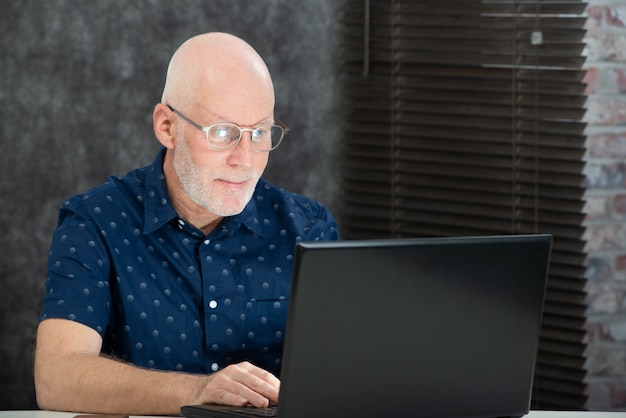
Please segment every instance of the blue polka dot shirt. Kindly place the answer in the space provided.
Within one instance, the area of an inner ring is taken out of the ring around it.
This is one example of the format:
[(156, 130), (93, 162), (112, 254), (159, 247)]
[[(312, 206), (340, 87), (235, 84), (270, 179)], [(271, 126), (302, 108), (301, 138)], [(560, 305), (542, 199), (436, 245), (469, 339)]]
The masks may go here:
[(103, 338), (103, 352), (142, 367), (196, 373), (212, 373), (232, 363), (246, 360), (279, 375), (289, 299), (294, 247), (296, 242), (339, 239), (335, 220), (327, 209), (315, 201), (283, 190), (261, 179), (251, 200), (241, 214), (225, 218), (208, 236), (178, 217), (169, 201), (162, 166), (164, 152), (162, 148), (152, 165), (132, 171), (123, 177), (109, 177), (108, 181), (83, 194), (72, 197), (61, 206), (58, 227), (53, 236), (48, 264), (47, 291), (40, 319), (63, 318), (79, 322), (96, 330)]

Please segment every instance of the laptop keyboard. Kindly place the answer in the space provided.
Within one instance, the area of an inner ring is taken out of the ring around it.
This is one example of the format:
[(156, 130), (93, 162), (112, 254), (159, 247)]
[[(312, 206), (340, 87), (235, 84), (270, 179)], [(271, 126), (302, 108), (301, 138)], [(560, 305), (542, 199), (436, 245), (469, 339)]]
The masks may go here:
[(234, 415), (242, 417), (276, 417), (277, 406), (272, 406), (265, 408), (246, 407), (238, 408), (229, 408), (228, 412)]

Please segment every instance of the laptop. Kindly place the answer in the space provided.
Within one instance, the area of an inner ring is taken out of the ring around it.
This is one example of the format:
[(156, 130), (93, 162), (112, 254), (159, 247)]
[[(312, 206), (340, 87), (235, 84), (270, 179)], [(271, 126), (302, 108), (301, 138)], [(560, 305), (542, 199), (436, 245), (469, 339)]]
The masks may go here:
[(180, 411), (188, 418), (235, 417), (228, 412), (235, 409), (258, 413), (275, 412), (279, 418), (422, 417), (520, 417), (529, 412), (535, 361), (537, 352), (552, 240), (549, 234), (475, 237), (310, 242), (298, 244), (295, 251), (293, 279), (284, 348), (279, 401), (275, 411), (247, 407), (241, 408), (206, 405), (185, 406)]

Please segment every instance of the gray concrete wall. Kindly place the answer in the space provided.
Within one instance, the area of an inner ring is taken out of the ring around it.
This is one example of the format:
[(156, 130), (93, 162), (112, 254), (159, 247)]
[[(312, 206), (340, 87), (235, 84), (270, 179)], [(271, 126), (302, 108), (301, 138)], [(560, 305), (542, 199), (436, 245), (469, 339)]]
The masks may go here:
[(32, 380), (31, 344), (44, 291), (45, 269), (51, 234), (55, 226), (58, 206), (68, 197), (103, 181), (110, 174), (123, 174), (130, 169), (150, 163), (159, 147), (151, 129), (152, 108), (160, 99), (167, 63), (174, 50), (187, 38), (206, 31), (229, 31), (249, 41), (265, 58), (273, 76), (277, 95), (276, 116), (290, 127), (291, 132), (279, 149), (272, 154), (265, 177), (281, 186), (317, 198), (337, 213), (337, 143), (339, 133), (336, 84), (338, 9), (341, 2), (332, 0), (179, 0), (173, 1), (141, 0), (0, 0), (0, 241), (0, 361), (0, 410), (35, 408)]

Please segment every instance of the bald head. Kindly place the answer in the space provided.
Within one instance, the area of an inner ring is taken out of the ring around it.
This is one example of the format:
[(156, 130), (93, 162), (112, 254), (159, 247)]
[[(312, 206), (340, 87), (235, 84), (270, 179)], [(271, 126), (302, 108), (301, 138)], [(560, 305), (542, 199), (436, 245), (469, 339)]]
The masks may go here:
[(253, 89), (257, 95), (260, 91), (264, 95), (266, 100), (271, 100), (272, 109), (274, 102), (274, 94), (272, 81), (266, 65), (261, 57), (248, 43), (237, 37), (224, 33), (206, 33), (191, 38), (182, 44), (172, 57), (168, 68), (166, 81), (161, 102), (184, 108), (201, 105), (208, 100), (221, 100), (220, 95), (237, 94), (246, 89)]

